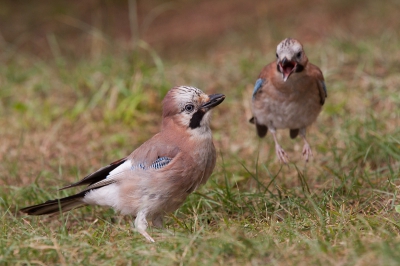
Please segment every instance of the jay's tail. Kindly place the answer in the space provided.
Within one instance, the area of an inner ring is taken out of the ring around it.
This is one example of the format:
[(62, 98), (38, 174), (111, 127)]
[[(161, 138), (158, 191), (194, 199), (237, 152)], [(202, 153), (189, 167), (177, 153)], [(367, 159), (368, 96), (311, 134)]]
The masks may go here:
[(82, 200), (85, 194), (81, 192), (75, 195), (59, 199), (51, 200), (45, 202), (37, 205), (26, 207), (20, 210), (21, 211), (30, 215), (43, 215), (57, 213), (64, 212), (80, 207), (87, 205)]

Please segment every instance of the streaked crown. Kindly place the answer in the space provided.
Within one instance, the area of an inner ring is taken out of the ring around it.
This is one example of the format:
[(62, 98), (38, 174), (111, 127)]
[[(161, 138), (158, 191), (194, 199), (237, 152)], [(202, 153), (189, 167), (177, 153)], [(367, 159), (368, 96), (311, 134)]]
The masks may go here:
[(290, 38), (286, 38), (278, 44), (276, 52), (277, 53), (277, 57), (281, 60), (285, 57), (289, 60), (293, 60), (298, 57), (301, 57), (302, 54), (304, 54), (303, 46), (302, 45), (298, 40)]
[(175, 87), (170, 90), (165, 97), (163, 101), (163, 117), (173, 116), (179, 114), (189, 114), (194, 112), (204, 103), (208, 100), (208, 96), (203, 92), (199, 89), (195, 87), (185, 86), (178, 86), (180, 87)]
[(173, 88), (168, 92), (163, 101), (163, 115), (164, 121), (173, 120), (175, 124), (190, 129), (196, 129), (209, 130), (209, 119), (210, 121), (209, 111), (215, 106), (222, 102), (225, 96), (221, 95), (207, 95), (197, 88), (188, 86), (181, 86)]

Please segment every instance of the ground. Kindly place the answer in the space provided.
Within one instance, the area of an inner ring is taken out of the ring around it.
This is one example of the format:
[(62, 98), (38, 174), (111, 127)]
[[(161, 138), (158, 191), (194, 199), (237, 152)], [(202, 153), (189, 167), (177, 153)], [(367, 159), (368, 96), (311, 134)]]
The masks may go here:
[[(183, 1), (88, 1), (71, 4), (50, 0), (41, 2), (3, 1), (0, 5), (0, 205), (1, 214), (0, 264), (21, 265), (81, 264), (90, 265), (145, 265), (267, 265), (397, 265), (400, 260), (399, 214), (400, 158), (400, 39), (397, 1), (310, 1), (299, 3), (291, 1)], [(208, 93), (224, 93), (227, 99), (213, 111), (212, 128), (218, 155), (217, 166), (208, 183), (188, 198), (180, 210), (166, 217), (165, 230), (149, 229), (157, 243), (148, 243), (129, 225), (132, 219), (99, 207), (87, 207), (56, 217), (29, 217), (18, 212), (20, 208), (79, 191), (56, 191), (61, 187), (77, 180), (108, 163), (125, 156), (159, 130), (161, 118), (161, 100), (170, 87), (183, 84), (196, 86)], [(280, 142), (292, 161), (285, 167), (276, 160), (272, 135), (260, 141), (248, 120), (251, 116), (250, 103), (253, 85), (262, 67), (273, 60), (277, 43), (288, 36), (302, 40), (309, 60), (323, 70), (328, 90), (328, 98), (317, 121), (307, 132), (314, 156), (307, 165), (301, 155), (302, 140), (291, 140), (287, 131), (278, 131)]]

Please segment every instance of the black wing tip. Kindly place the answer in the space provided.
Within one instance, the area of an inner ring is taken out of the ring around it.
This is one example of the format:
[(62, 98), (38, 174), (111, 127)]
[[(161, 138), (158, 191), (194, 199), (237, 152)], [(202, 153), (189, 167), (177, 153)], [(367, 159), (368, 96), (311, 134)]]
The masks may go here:
[(61, 188), (60, 187), (59, 191), (79, 186), (85, 185), (89, 185), (89, 186), (104, 179), (105, 179), (109, 172), (113, 170), (123, 163), (129, 158), (126, 157), (121, 159), (120, 159), (111, 163), (107, 166), (103, 167), (92, 173), (88, 175), (79, 181)]
[(261, 138), (265, 137), (268, 131), (268, 127), (264, 125), (262, 125), (256, 124), (257, 133), (260, 138)]
[(299, 129), (290, 129), (290, 137), (291, 139), (295, 139), (298, 135), (299, 133)]
[(256, 119), (257, 118), (253, 117), (248, 121), (252, 124), (255, 124), (256, 126), (256, 130), (259, 137), (261, 138), (265, 137), (268, 131), (268, 127), (264, 125), (258, 124)]
[(328, 96), (326, 86), (324, 81), (322, 81), (322, 85), (323, 93), (325, 95), (320, 95), (320, 102), (321, 106), (323, 106), (325, 102), (325, 100)]
[(75, 183), (68, 185), (57, 190), (60, 191), (76, 186), (76, 183)]

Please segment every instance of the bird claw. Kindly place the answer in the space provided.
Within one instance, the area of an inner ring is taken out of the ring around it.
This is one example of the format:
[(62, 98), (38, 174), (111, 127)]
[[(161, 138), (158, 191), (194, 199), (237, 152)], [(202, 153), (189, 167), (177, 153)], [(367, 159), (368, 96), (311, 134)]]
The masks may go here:
[(149, 241), (153, 243), (155, 242), (153, 238), (146, 232), (147, 226), (148, 228), (148, 223), (146, 219), (147, 212), (145, 211), (147, 210), (140, 210), (137, 214), (134, 224), (135, 227), (137, 232), (138, 232), (143, 236)]
[(141, 230), (136, 230), (141, 234), (149, 241), (153, 243), (156, 241), (145, 231)]
[(276, 153), (279, 160), (285, 164), (288, 164), (289, 163), (288, 156), (284, 150), (278, 145), (276, 147)]
[(313, 156), (312, 150), (311, 149), (308, 143), (305, 143), (302, 151), (302, 155), (305, 156), (305, 161), (307, 162), (309, 161), (309, 157), (312, 156)]

